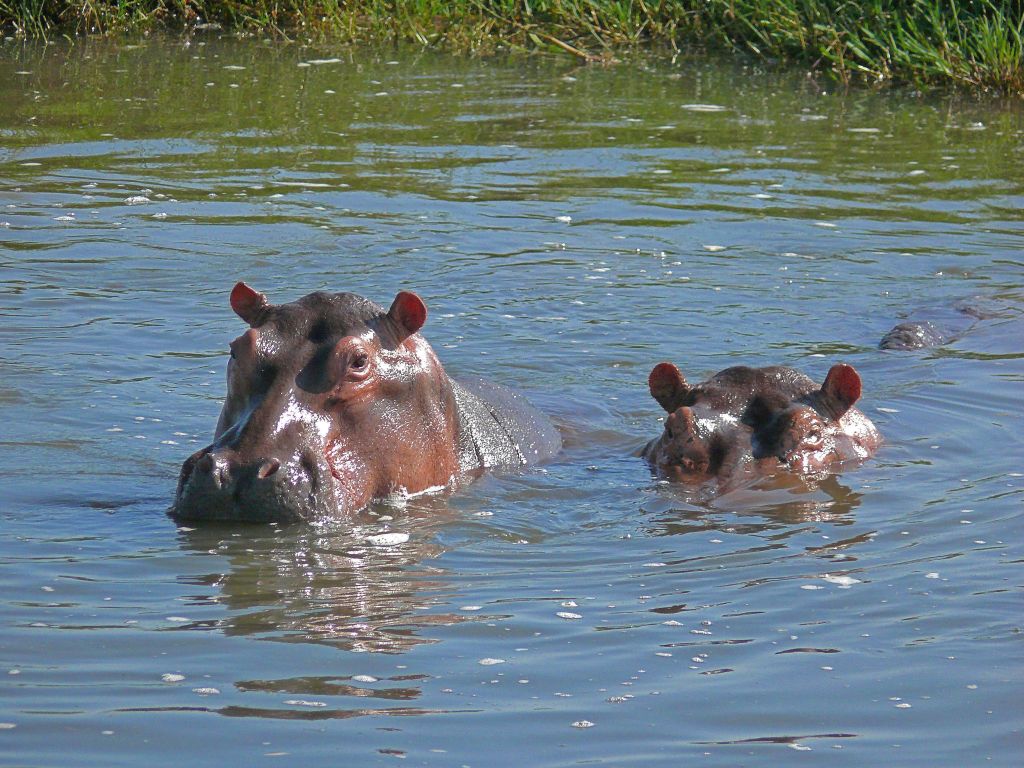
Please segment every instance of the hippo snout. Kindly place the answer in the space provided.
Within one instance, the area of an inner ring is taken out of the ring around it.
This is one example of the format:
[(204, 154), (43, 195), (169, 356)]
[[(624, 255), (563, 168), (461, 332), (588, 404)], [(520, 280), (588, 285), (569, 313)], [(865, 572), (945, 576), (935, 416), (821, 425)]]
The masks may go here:
[(215, 449), (211, 447), (194, 454), (183, 465), (172, 515), (183, 520), (204, 520), (266, 522), (297, 522), (317, 516), (323, 503), (321, 489), (325, 483), (324, 470), (314, 458), (303, 453), (284, 459), (268, 455), (246, 460), (231, 449)]

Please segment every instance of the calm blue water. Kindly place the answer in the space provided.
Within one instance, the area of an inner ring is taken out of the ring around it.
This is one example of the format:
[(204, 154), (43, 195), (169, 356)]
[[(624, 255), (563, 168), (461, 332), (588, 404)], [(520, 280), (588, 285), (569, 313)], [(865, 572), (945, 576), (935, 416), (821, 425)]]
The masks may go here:
[[(1022, 754), (1024, 418), (1024, 108), (982, 97), (834, 90), (831, 82), (695, 60), (644, 60), (610, 68), (579, 68), (564, 60), (471, 60), (412, 53), (357, 53), (198, 39), (129, 45), (0, 46), (0, 743), (3, 765), (260, 764), (278, 759), (315, 765), (541, 766), (1018, 765)], [(562, 426), (566, 447), (559, 459), (527, 473), (487, 477), (453, 497), (421, 498), (320, 527), (178, 528), (166, 515), (182, 459), (210, 439), (222, 396), (227, 344), (241, 328), (226, 299), (239, 278), (283, 302), (317, 289), (357, 291), (386, 305), (400, 288), (418, 291), (431, 309), (425, 333), (452, 374), (481, 375), (525, 391)], [(818, 379), (839, 359), (855, 364), (865, 381), (864, 408), (888, 440), (874, 460), (812, 488), (756, 488), (701, 502), (654, 479), (634, 451), (661, 429), (646, 373), (667, 358), (694, 380), (732, 364), (792, 364)], [(959, 321), (951, 306), (967, 298), (986, 316), (956, 341), (928, 352), (880, 353), (877, 339), (908, 312)], [(410, 533), (401, 546), (375, 546), (369, 535)]]

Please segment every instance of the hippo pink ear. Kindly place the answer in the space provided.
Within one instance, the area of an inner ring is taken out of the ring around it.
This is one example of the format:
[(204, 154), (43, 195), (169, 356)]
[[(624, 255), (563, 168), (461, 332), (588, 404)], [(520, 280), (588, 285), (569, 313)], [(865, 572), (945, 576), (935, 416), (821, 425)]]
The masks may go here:
[(649, 376), (649, 386), (652, 396), (667, 412), (671, 413), (687, 403), (690, 390), (683, 376), (677, 367), (669, 362), (662, 362), (655, 366)]
[(238, 282), (231, 291), (230, 298), (230, 304), (234, 312), (242, 319), (251, 326), (255, 325), (261, 313), (269, 304), (267, 297), (263, 294), (256, 291), (243, 282)]
[(826, 397), (837, 406), (837, 418), (844, 414), (861, 398), (862, 384), (860, 376), (852, 366), (845, 364), (836, 364), (830, 369), (822, 386), (821, 390)]
[(402, 332), (402, 340), (415, 333), (425, 324), (427, 317), (427, 309), (425, 304), (419, 296), (414, 293), (406, 291), (401, 291), (396, 296), (388, 312), (388, 316), (399, 328)]

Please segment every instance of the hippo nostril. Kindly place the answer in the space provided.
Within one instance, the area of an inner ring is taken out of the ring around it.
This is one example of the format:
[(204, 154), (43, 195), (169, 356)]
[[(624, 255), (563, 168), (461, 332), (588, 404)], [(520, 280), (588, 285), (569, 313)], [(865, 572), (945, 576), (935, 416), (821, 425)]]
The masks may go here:
[(271, 459), (264, 462), (260, 467), (257, 473), (258, 478), (262, 480), (266, 479), (276, 473), (280, 467), (280, 462), (276, 459)]
[(195, 463), (195, 470), (205, 473), (209, 473), (213, 470), (214, 464), (214, 459), (210, 453), (206, 453)]
[(216, 488), (223, 488), (231, 482), (230, 462), (223, 457), (210, 452), (201, 457), (196, 463), (195, 467), (195, 471), (200, 473), (209, 475), (213, 483)]

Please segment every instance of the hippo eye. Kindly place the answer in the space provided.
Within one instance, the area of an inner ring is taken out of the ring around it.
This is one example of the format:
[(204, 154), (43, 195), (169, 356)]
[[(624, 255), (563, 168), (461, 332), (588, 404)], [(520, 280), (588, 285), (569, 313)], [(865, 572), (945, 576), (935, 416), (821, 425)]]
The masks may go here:
[(363, 352), (357, 352), (353, 357), (350, 365), (353, 370), (362, 370), (368, 365), (369, 357), (367, 353)]

